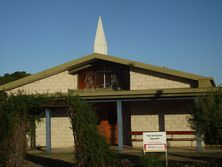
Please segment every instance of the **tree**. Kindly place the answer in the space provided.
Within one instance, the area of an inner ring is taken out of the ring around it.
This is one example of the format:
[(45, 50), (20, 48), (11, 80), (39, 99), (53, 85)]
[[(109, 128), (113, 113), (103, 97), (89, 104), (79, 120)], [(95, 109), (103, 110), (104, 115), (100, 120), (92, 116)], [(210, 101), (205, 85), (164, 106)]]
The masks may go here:
[(31, 74), (24, 72), (26, 71), (17, 71), (11, 74), (7, 74), (9, 73), (4, 74), (4, 76), (0, 76), (0, 85), (1, 85), (14, 81), (25, 77), (30, 75)]
[(105, 137), (100, 134), (99, 133), (96, 126), (97, 121), (96, 114), (93, 110), (92, 106), (82, 100), (78, 97), (71, 95), (70, 94), (67, 98), (67, 103), (69, 107), (69, 113), (72, 126), (73, 133), (75, 146), (75, 156), (77, 161), (77, 165), (81, 167), (93, 167), (116, 166), (118, 161), (114, 161), (114, 158), (109, 146), (106, 142)]
[(42, 107), (45, 102), (45, 98), (38, 95), (24, 95), (20, 93), (16, 95), (12, 95), (8, 96), (4, 93), (0, 93), (0, 167), (18, 167), (22, 166), (26, 150), (26, 135), (28, 131), (28, 126), (33, 120), (31, 116), (35, 114), (38, 116), (40, 111)]
[(117, 162), (113, 160), (113, 155), (105, 139), (98, 131), (96, 126), (97, 120), (96, 115), (91, 106), (87, 103), (77, 97), (73, 94), (69, 94), (68, 96), (63, 96), (62, 94), (48, 95), (25, 95), (19, 92), (15, 95), (8, 95), (3, 92), (0, 92), (0, 167), (18, 167), (22, 166), (26, 150), (26, 136), (27, 132), (31, 133), (31, 129), (35, 128), (35, 126), (33, 127), (31, 123), (35, 122), (43, 108), (46, 107), (59, 105), (60, 106), (67, 106), (67, 111), (69, 112), (74, 136), (76, 158), (79, 166), (84, 167), (88, 166), (93, 167), (116, 166)]
[(222, 92), (220, 89), (220, 91), (206, 95), (201, 96), (196, 98), (195, 102), (193, 104), (189, 110), (190, 115), (189, 120), (193, 129), (195, 129), (198, 133), (204, 137), (204, 139), (205, 143), (210, 145), (217, 144), (222, 144)]

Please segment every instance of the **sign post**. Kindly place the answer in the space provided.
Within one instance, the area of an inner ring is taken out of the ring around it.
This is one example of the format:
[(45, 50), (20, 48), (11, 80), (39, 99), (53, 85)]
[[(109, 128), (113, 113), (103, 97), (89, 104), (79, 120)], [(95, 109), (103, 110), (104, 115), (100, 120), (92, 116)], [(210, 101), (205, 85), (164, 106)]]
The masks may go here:
[(144, 132), (143, 135), (143, 145), (144, 155), (147, 152), (165, 152), (166, 162), (166, 167), (168, 166), (167, 153), (167, 147), (166, 136), (166, 132)]

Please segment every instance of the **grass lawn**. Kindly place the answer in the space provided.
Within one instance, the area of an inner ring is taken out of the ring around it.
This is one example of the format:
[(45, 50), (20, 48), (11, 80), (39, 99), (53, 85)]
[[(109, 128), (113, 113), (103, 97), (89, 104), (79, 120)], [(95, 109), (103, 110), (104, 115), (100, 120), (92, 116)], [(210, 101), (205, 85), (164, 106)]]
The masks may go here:
[[(195, 150), (188, 148), (183, 148), (177, 149), (173, 148), (168, 150), (168, 166), (171, 167), (196, 166), (200, 166), (198, 167), (207, 166), (222, 166), (222, 150), (218, 149), (209, 150), (204, 150), (201, 152), (196, 152)], [(75, 163), (74, 156), (72, 152), (72, 151), (71, 147), (70, 149), (56, 149), (52, 150), (52, 153), (45, 153), (47, 152), (37, 150), (29, 151), (27, 155), (27, 159), (23, 167), (43, 167), (41, 166), (48, 167), (71, 167)], [(129, 160), (132, 166), (141, 166), (141, 159), (143, 156), (142, 150), (138, 149), (126, 148), (120, 153), (114, 147), (113, 149), (118, 158), (122, 160)]]

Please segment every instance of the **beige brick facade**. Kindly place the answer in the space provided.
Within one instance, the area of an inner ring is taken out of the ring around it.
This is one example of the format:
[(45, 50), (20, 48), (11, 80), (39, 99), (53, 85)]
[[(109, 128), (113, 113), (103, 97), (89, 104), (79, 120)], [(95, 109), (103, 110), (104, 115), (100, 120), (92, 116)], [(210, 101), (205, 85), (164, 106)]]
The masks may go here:
[[(14, 93), (16, 94), (19, 90), (24, 91), (25, 94), (33, 94), (37, 93), (41, 94), (46, 93), (58, 93), (56, 92), (66, 93), (69, 89), (76, 90), (77, 88), (77, 73), (76, 75), (72, 75), (67, 72), (69, 71), (65, 71), (55, 75), (30, 83), (14, 89), (6, 93)], [(70, 121), (68, 117), (60, 116), (56, 116), (58, 117), (52, 117), (51, 120), (51, 144), (52, 148), (65, 147), (71, 147), (74, 145), (73, 138)], [(36, 145), (39, 146), (46, 146), (46, 133), (45, 118), (42, 118), (42, 121), (39, 123), (37, 123), (36, 134)], [(64, 111), (59, 111), (62, 112)]]
[(188, 88), (192, 87), (194, 83), (191, 83), (191, 81), (184, 79), (167, 75), (143, 70), (134, 68), (130, 70), (130, 90), (135, 90), (154, 89), (173, 88)]
[[(171, 131), (190, 131), (192, 130), (187, 120), (188, 115), (185, 111), (185, 108), (189, 102), (189, 100), (185, 100), (163, 101), (155, 100), (153, 101), (143, 101), (129, 102), (125, 102), (123, 108), (123, 118), (125, 122), (123, 126), (124, 136), (124, 142), (130, 144), (131, 143), (133, 147), (142, 147), (142, 141), (131, 141), (131, 139), (142, 139), (142, 135), (133, 135), (128, 136), (130, 131), (164, 131), (162, 130)], [(64, 147), (72, 147), (74, 143), (73, 138), (72, 130), (70, 128), (71, 126), (69, 118), (65, 115), (61, 114), (63, 110), (57, 109), (57, 116), (52, 116), (51, 121), (51, 134), (52, 146), (53, 148)], [(36, 134), (36, 142), (37, 146), (46, 146), (45, 135), (45, 118), (43, 118), (41, 122), (37, 125)], [(168, 146), (196, 146), (196, 141), (168, 141)], [(179, 138), (195, 138), (195, 135), (168, 135), (167, 137), (172, 139)]]
[(17, 88), (13, 89), (7, 93), (17, 93), (19, 89), (25, 92), (25, 94), (31, 94), (40, 93), (38, 94), (47, 93), (54, 93), (59, 92), (64, 93), (68, 91), (68, 89), (71, 89), (76, 90), (77, 88), (77, 75), (72, 75), (67, 72), (69, 71), (65, 71), (65, 72), (60, 73), (43, 79), (36, 81), (32, 83), (27, 84)]
[(159, 131), (158, 115), (131, 115), (131, 127), (132, 131)]
[[(72, 133), (71, 125), (70, 121), (68, 117), (52, 117), (51, 120), (51, 144), (52, 148), (58, 148), (73, 147), (74, 143), (74, 139)], [(38, 125), (37, 123), (36, 134), (36, 145), (39, 146), (46, 146), (46, 133), (45, 122), (45, 118), (43, 118), (41, 122)]]
[[(186, 107), (189, 101), (177, 100), (173, 101), (158, 101), (152, 102), (154, 101), (132, 102), (130, 105), (131, 115), (131, 131), (146, 131), (150, 132), (155, 131), (192, 131), (192, 130), (189, 123), (187, 119), (189, 115), (187, 114), (186, 113)], [(196, 145), (196, 141), (170, 141), (169, 139), (168, 144), (170, 146), (194, 146)], [(193, 135), (168, 135), (168, 138), (173, 139), (180, 138), (189, 138), (191, 139), (196, 137)], [(135, 147), (142, 147), (142, 141), (132, 141), (132, 146)], [(131, 137), (132, 139), (141, 140), (143, 136), (139, 135), (132, 135)]]
[(190, 124), (189, 124), (187, 119), (189, 115), (187, 114), (178, 114), (174, 113), (176, 114), (169, 114), (164, 116), (165, 122), (165, 130), (168, 131), (190, 131), (191, 129)]
[(40, 123), (39, 121), (36, 125), (36, 146), (46, 146), (46, 122), (45, 118), (42, 118)]

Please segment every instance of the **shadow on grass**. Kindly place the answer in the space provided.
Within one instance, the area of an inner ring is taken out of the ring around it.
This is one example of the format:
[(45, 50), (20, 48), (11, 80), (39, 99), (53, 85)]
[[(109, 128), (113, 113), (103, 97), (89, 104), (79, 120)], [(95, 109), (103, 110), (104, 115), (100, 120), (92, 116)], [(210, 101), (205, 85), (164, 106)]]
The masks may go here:
[[(188, 154), (183, 155), (175, 153), (169, 153), (169, 155), (180, 157), (182, 158), (189, 158), (189, 160), (187, 159), (185, 161), (177, 160), (172, 160), (172, 159), (168, 161), (168, 166), (171, 167), (185, 167), (189, 166), (202, 167), (209, 167), (222, 166), (222, 158), (208, 157), (202, 156), (198, 156), (186, 155)], [(72, 167), (76, 166), (76, 165), (70, 162), (65, 161), (57, 159), (54, 159), (46, 157), (42, 157), (30, 154), (27, 154), (26, 158), (27, 160), (39, 165), (46, 167), (62, 167), (60, 166), (68, 167)], [(115, 152), (116, 158), (118, 158), (120, 160), (128, 159), (132, 165), (134, 167), (138, 167), (142, 166), (141, 163), (141, 161), (142, 155), (136, 155), (129, 153), (123, 153)]]
[(64, 161), (56, 159), (47, 158), (45, 157), (41, 157), (29, 154), (26, 155), (26, 160), (31, 161), (34, 163), (41, 165), (45, 167), (59, 167), (63, 166), (68, 167), (73, 167), (76, 166), (72, 163), (71, 163)]
[[(185, 155), (181, 155), (177, 154), (169, 153), (169, 155), (173, 155), (175, 156), (185, 158), (190, 158), (188, 159), (190, 160), (186, 159), (186, 161), (176, 160), (171, 160), (173, 159), (168, 160), (168, 166), (171, 167), (185, 167), (189, 166), (202, 167), (217, 167), (222, 166), (222, 158), (211, 157), (199, 156)], [(129, 154), (122, 153), (118, 153), (117, 151), (116, 156), (119, 159), (129, 159), (132, 164), (132, 166), (137, 167), (142, 167), (141, 160), (142, 156)], [(165, 166), (165, 163), (163, 163), (163, 166)]]
[[(202, 155), (197, 156), (191, 155), (185, 155), (177, 153), (169, 153), (167, 154), (183, 158), (188, 158), (191, 160), (185, 161), (186, 164), (198, 166), (208, 166), (206, 167), (222, 166), (222, 158), (214, 157), (210, 157)], [(174, 164), (180, 164), (184, 162), (179, 161), (171, 160), (171, 163)], [(197, 162), (198, 161), (200, 162)]]
[(171, 155), (179, 157), (192, 159), (195, 160), (199, 160), (207, 162), (212, 161), (221, 162), (222, 164), (222, 158), (216, 157), (209, 157), (209, 155), (196, 155), (196, 156), (191, 154), (189, 155), (186, 154), (186, 155), (181, 154), (177, 153), (168, 153), (168, 155)]
[(139, 165), (140, 160), (140, 156), (136, 155), (127, 154), (118, 152), (115, 152), (116, 158), (118, 158), (120, 160), (126, 159), (130, 160), (130, 161), (133, 165), (135, 167), (139, 167), (142, 165)]

